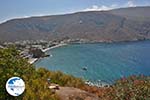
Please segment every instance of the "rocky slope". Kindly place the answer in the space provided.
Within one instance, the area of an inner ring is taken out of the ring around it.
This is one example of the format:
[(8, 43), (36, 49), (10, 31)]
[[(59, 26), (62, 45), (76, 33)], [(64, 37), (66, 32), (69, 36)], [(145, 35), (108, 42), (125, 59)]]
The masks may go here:
[(0, 41), (9, 41), (26, 40), (30, 40), (47, 39), (51, 40), (56, 39), (68, 38), (75, 39), (79, 38), (80, 39), (85, 39), (97, 41), (128, 41), (137, 40), (150, 39), (150, 7), (137, 7), (133, 8), (124, 8), (107, 11), (82, 12), (75, 13), (71, 14), (59, 15), (50, 16), (36, 17), (17, 19), (10, 20), (4, 23), (0, 24)]
[(60, 87), (60, 89), (58, 90), (56, 90), (56, 94), (60, 97), (60, 100), (100, 100), (100, 98), (97, 98), (99, 97), (95, 95), (87, 92), (86, 91), (71, 87)]

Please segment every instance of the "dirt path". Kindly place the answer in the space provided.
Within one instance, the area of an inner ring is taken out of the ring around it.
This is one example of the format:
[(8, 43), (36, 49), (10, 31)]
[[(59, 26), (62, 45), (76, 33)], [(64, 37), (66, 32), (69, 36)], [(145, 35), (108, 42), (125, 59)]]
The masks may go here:
[(56, 94), (60, 97), (61, 100), (100, 100), (97, 96), (82, 90), (76, 88), (70, 87), (60, 87), (60, 89), (58, 90), (56, 90)]

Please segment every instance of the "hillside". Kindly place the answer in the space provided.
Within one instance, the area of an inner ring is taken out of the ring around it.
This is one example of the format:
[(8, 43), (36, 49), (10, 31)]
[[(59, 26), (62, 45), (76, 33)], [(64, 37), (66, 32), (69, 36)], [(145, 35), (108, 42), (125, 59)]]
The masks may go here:
[[(24, 59), (19, 56), (19, 52), (14, 48), (9, 48), (5, 49), (0, 49), (0, 77), (1, 75), (0, 82), (0, 100), (149, 100), (150, 96), (150, 77), (142, 76), (144, 75), (136, 76), (131, 76), (127, 78), (123, 78), (117, 81), (109, 87), (100, 87), (102, 88), (85, 85), (84, 81), (80, 79), (73, 76), (68, 75), (61, 72), (55, 71), (50, 71), (46, 69), (42, 68), (40, 68), (36, 69), (33, 65), (29, 64), (26, 59)], [(6, 84), (6, 81), (13, 76), (17, 76), (22, 78), (25, 82), (25, 86), (26, 88), (24, 93), (18, 97), (14, 97), (8, 94), (5, 88)], [(54, 91), (49, 88), (49, 84), (47, 81), (48, 78), (51, 78), (51, 83), (60, 85), (58, 90)]]
[(31, 40), (46, 39), (50, 40), (66, 38), (77, 39), (77, 38), (82, 39), (86, 39), (94, 41), (128, 41), (137, 40), (150, 39), (150, 22), (149, 17), (150, 11), (150, 7), (137, 7), (133, 8), (124, 8), (107, 11), (102, 11), (84, 12), (80, 12), (71, 14), (59, 15), (48, 16), (38, 17), (34, 17), (18, 19), (13, 19), (1, 24), (0, 25), (0, 41), (8, 41), (27, 40)]
[(133, 7), (129, 8), (122, 8), (108, 11), (110, 12), (110, 13), (124, 17), (129, 18), (127, 19), (138, 20), (140, 21), (141, 20), (145, 21), (143, 20), (148, 21), (150, 20), (148, 20), (150, 17), (150, 13), (147, 13), (150, 11), (150, 7)]
[(60, 89), (58, 90), (56, 90), (56, 94), (60, 97), (60, 100), (100, 100), (100, 98), (97, 98), (99, 97), (93, 94), (80, 89), (71, 87), (60, 87)]

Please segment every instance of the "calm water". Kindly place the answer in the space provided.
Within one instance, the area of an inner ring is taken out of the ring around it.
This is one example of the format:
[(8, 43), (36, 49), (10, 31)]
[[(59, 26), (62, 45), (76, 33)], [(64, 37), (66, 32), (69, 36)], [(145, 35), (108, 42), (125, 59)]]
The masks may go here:
[[(125, 76), (142, 74), (150, 76), (150, 41), (143, 41), (139, 42), (135, 42), (117, 43), (108, 44), (106, 43), (86, 44), (75, 44), (69, 45), (62, 47), (53, 49), (47, 52), (47, 53), (52, 54), (52, 56), (47, 58), (45, 58), (35, 63), (36, 67), (44, 67), (50, 70), (59, 70), (64, 72), (65, 73), (73, 75), (77, 77), (80, 77), (86, 80), (89, 80), (93, 82), (96, 82), (101, 80), (103, 82), (112, 83), (113, 81)], [(81, 68), (86, 67), (87, 67), (87, 71), (86, 71)]]

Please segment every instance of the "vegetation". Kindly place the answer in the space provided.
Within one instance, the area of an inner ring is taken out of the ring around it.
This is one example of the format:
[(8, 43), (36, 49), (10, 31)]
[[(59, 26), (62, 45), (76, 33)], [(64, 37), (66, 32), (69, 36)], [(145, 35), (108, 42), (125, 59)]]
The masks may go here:
[[(58, 97), (48, 89), (47, 80), (47, 78), (51, 78), (52, 83), (56, 83), (62, 86), (69, 86), (78, 87), (82, 87), (83, 83), (81, 80), (72, 76), (66, 75), (60, 72), (52, 72), (47, 70), (43, 68), (35, 69), (35, 67), (27, 62), (28, 61), (24, 59), (19, 56), (19, 52), (13, 47), (12, 47), (8, 49), (0, 49), (0, 77), (1, 75), (0, 82), (0, 100), (58, 100)], [(5, 89), (5, 85), (7, 80), (11, 77), (14, 77), (12, 76), (17, 76), (22, 78), (25, 82), (26, 88), (25, 92), (20, 96), (16, 98), (9, 95)]]
[(85, 90), (98, 95), (101, 99), (102, 100), (150, 100), (150, 77), (147, 77), (142, 75), (140, 76), (131, 76), (127, 78), (123, 78), (117, 81), (116, 83), (109, 87), (100, 88), (94, 87), (90, 87), (88, 86), (84, 87), (84, 91)]
[[(53, 40), (72, 39), (70, 40), (79, 39), (83, 39), (88, 40), (92, 42), (96, 41), (97, 42), (103, 41), (106, 42), (128, 41), (142, 40), (149, 39), (150, 39), (150, 15), (149, 10), (150, 12), (150, 7), (148, 6), (146, 7), (131, 7), (122, 9), (118, 9), (102, 12), (104, 11), (94, 12), (82, 12), (71, 14), (60, 15), (54, 16), (44, 16), (28, 18), (22, 18), (9, 20), (2, 24), (0, 24), (0, 40), (3, 41), (10, 41), (14, 42), (18, 40), (20, 41), (25, 40), (37, 40), (41, 39), (46, 40)], [(122, 1), (128, 1), (126, 0), (119, 0)], [(144, 0), (140, 0), (138, 1), (142, 1)], [(105, 1), (107, 0), (102, 0)], [(117, 0), (112, 0), (115, 1)]]
[[(35, 67), (27, 62), (28, 61), (24, 59), (19, 56), (19, 52), (13, 47), (12, 48), (6, 49), (0, 49), (0, 96), (0, 100), (59, 100), (58, 96), (51, 91), (48, 87), (47, 80), (49, 78), (51, 78), (52, 83), (55, 83), (64, 86), (76, 87), (82, 89), (91, 93), (95, 94), (100, 97), (101, 100), (150, 100), (150, 77), (142, 76), (132, 76), (127, 78), (123, 78), (117, 81), (116, 83), (109, 87), (105, 87), (101, 88), (88, 86), (84, 84), (82, 80), (69, 75), (66, 75), (61, 72), (57, 71), (58, 72), (52, 72), (47, 70), (43, 68), (35, 69)], [(25, 82), (26, 87), (25, 91), (21, 96), (17, 97), (13, 97), (8, 94), (5, 88), (6, 81), (13, 76), (17, 76), (22, 78)]]
[(104, 95), (108, 98), (115, 100), (150, 100), (150, 77), (140, 76), (132, 76), (128, 78), (123, 78), (115, 83), (110, 89), (111, 90), (107, 93), (110, 95)]

